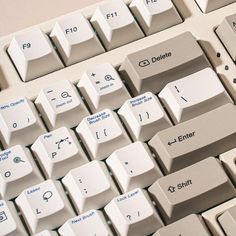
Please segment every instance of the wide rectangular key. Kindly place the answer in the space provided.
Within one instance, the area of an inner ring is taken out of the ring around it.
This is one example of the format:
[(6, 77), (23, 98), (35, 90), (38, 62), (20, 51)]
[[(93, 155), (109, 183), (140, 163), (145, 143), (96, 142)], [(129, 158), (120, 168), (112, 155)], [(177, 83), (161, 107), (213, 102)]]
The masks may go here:
[(236, 146), (235, 140), (236, 138), (236, 107), (232, 104), (227, 104), (197, 117), (174, 126), (159, 132), (148, 142), (155, 154), (157, 154), (160, 163), (166, 173), (173, 172), (180, 169), (197, 162), (210, 156), (216, 156)]
[(214, 10), (225, 6), (231, 3), (236, 2), (235, 0), (195, 0), (203, 12), (206, 13), (210, 12)]
[(236, 206), (234, 206), (226, 211), (221, 215), (218, 218), (218, 220), (220, 224), (227, 236), (235, 236), (236, 230)]
[(152, 46), (130, 54), (126, 57), (119, 70), (133, 94), (137, 95), (144, 92), (150, 91), (157, 94), (166, 84), (172, 81), (183, 77), (210, 66), (210, 65), (205, 56), (204, 53), (191, 33), (185, 32), (173, 38)]
[(221, 83), (215, 72), (211, 68), (207, 68), (200, 71), (178, 80), (172, 82), (166, 85), (164, 89), (159, 93), (159, 97), (160, 97), (164, 105), (175, 123), (183, 122), (184, 121), (200, 115), (223, 105), (227, 103), (233, 103), (230, 97)]
[(152, 236), (211, 236), (211, 235), (207, 229), (206, 226), (200, 216), (193, 214), (190, 215), (175, 222), (171, 224), (161, 228)]
[(149, 190), (158, 206), (161, 211), (162, 215), (167, 223), (173, 222), (190, 214), (194, 213), (198, 213), (232, 198), (236, 196), (236, 190), (217, 159), (210, 157), (186, 168), (158, 179), (149, 189)]

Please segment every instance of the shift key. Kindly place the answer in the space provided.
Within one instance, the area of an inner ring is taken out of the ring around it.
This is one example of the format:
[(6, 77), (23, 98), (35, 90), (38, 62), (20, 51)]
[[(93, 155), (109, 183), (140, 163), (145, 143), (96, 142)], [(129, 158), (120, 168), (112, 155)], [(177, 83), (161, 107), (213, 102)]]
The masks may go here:
[(236, 190), (217, 159), (210, 157), (193, 165), (159, 179), (148, 189), (157, 205), (166, 223), (168, 224), (193, 213), (199, 213), (230, 199), (236, 196)]
[(229, 103), (218, 108), (187, 121), (159, 132), (149, 141), (149, 145), (158, 158), (158, 160), (163, 169), (166, 174), (176, 171), (211, 156), (216, 156), (229, 150), (236, 146), (236, 106)]
[(157, 93), (167, 84), (172, 81), (186, 76), (201, 70), (207, 67), (211, 67), (204, 53), (194, 37), (190, 32), (186, 32), (173, 38), (152, 46), (130, 54), (126, 57), (119, 70), (122, 76), (125, 80), (131, 91), (135, 95), (149, 91)]

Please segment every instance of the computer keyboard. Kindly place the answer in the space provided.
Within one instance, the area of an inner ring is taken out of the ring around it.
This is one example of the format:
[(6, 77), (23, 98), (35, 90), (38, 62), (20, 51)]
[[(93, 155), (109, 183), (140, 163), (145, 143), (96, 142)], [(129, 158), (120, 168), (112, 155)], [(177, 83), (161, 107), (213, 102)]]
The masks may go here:
[(107, 0), (99, 3), (1, 38), (0, 45), (0, 235), (77, 236), (205, 236), (236, 236), (236, 109), (234, 104), (236, 100), (236, 49), (236, 0)]

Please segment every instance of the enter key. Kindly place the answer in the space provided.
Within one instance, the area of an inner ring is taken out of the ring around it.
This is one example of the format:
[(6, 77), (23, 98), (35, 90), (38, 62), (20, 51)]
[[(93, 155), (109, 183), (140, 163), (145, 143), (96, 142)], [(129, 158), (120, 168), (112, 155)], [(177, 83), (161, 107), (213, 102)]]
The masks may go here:
[(235, 147), (236, 133), (236, 106), (231, 104), (227, 104), (197, 117), (159, 132), (149, 141), (149, 145), (158, 158), (158, 160), (163, 169), (166, 174), (173, 172), (193, 164), (210, 156), (216, 156)]

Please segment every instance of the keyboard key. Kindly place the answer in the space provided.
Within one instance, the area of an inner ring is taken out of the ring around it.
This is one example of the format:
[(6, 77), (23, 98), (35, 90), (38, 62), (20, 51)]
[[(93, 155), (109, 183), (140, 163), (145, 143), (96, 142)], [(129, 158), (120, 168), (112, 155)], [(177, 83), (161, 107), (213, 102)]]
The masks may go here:
[(233, 207), (229, 209), (217, 218), (220, 224), (227, 236), (234, 236), (236, 231), (236, 206)]
[(195, 0), (203, 12), (206, 13), (210, 12), (214, 10), (225, 6), (231, 3), (236, 2), (235, 0), (219, 0), (221, 1), (213, 0)]
[(71, 169), (86, 163), (89, 162), (73, 131), (65, 127), (62, 127), (46, 134), (40, 136), (32, 146), (31, 148), (39, 162), (47, 178), (51, 178), (56, 179), (63, 177)]
[(211, 236), (204, 223), (200, 217), (194, 214), (192, 214), (176, 222), (162, 228), (158, 230), (159, 231), (152, 236), (169, 236), (173, 235), (180, 236), (199, 236)]
[(182, 22), (182, 20), (177, 11), (174, 5), (171, 0), (133, 0), (130, 5), (131, 10), (137, 19), (142, 28), (146, 35), (150, 35), (150, 34), (158, 32)]
[(119, 196), (115, 198), (104, 208), (106, 213), (110, 219), (115, 228), (117, 232), (120, 236), (139, 236), (148, 235), (154, 232), (158, 229), (163, 226), (163, 224), (152, 203), (148, 196), (146, 191), (138, 188)]
[(81, 213), (91, 209), (99, 209), (103, 207), (113, 198), (119, 194), (118, 190), (116, 188), (104, 163), (97, 161), (93, 161), (80, 167), (71, 170), (62, 180), (63, 183), (68, 191), (77, 211)]
[(172, 125), (169, 119), (161, 105), (156, 96), (150, 92), (147, 92), (143, 94), (128, 100), (124, 104), (119, 110), (118, 113), (123, 121), (131, 136), (133, 140), (146, 141), (150, 139), (159, 131), (167, 128)]
[(129, 191), (135, 188), (144, 188), (149, 186), (162, 176), (162, 174), (159, 168), (155, 162), (150, 151), (149, 152), (148, 146), (144, 143), (140, 142), (136, 142), (129, 145), (119, 149), (114, 152), (110, 157), (105, 160), (107, 164), (112, 171), (119, 185), (123, 192)]
[(220, 154), (220, 156), (219, 156), (221, 161), (225, 168), (226, 168), (227, 172), (231, 178), (231, 179), (234, 183), (235, 185), (236, 183), (236, 148), (232, 149), (224, 153)]
[(235, 120), (236, 114), (236, 107), (230, 103), (195, 118), (184, 122), (160, 132), (155, 135), (149, 142), (149, 144), (152, 150), (156, 155), (165, 173), (169, 173), (183, 168), (197, 162), (210, 156), (216, 156), (235, 147), (236, 129), (236, 124)]
[(113, 236), (113, 234), (107, 224), (105, 218), (102, 213), (103, 212), (95, 210), (91, 210), (81, 215), (80, 215), (68, 220), (60, 229), (59, 227), (59, 232), (61, 236), (76, 235), (80, 235), (87, 236), (91, 235), (92, 236)]
[(58, 128), (62, 126), (66, 126), (70, 128), (77, 126), (82, 119), (89, 114), (86, 108), (75, 87), (69, 81), (65, 80), (58, 82), (53, 86), (43, 89), (39, 94), (35, 102), (36, 106), (42, 115), (47, 127), (51, 130)]
[(85, 17), (81, 13), (77, 12), (58, 20), (55, 25), (50, 35), (60, 54), (64, 62), (67, 66), (75, 63), (89, 58), (97, 55), (104, 52), (104, 50), (96, 35), (91, 26)]
[[(186, 216), (193, 213), (198, 213), (232, 198), (236, 196), (236, 191), (233, 185), (230, 181), (219, 162), (214, 157), (210, 157), (186, 168), (158, 179), (149, 189), (149, 190), (158, 206), (165, 221), (168, 224)], [(215, 174), (208, 174), (213, 173)]]
[(57, 232), (55, 231), (43, 230), (45, 231), (43, 231), (39, 233), (34, 235), (35, 236), (58, 236)]
[(87, 117), (83, 119), (83, 120), (76, 129), (76, 130), (83, 142), (91, 158), (100, 160), (104, 159), (110, 155), (114, 151), (117, 149), (127, 145), (131, 143), (129, 138), (117, 117), (116, 113), (115, 113), (108, 109), (105, 110)]
[(56, 181), (48, 180), (37, 185), (31, 187), (23, 191), (16, 199), (16, 203), (20, 209), (22, 213), (27, 225), (30, 230), (31, 234), (38, 233), (46, 229), (50, 230), (58, 227), (64, 223), (67, 219), (72, 217), (75, 215), (64, 192), (60, 182)]
[(233, 103), (233, 102), (227, 93), (224, 87), (221, 83), (215, 72), (210, 68), (205, 69), (183, 78), (170, 83), (166, 85), (164, 89), (159, 93), (159, 96), (172, 118), (175, 123), (179, 123), (190, 119), (205, 113), (216, 108), (221, 106), (227, 103)]
[(149, 91), (154, 93), (158, 93), (168, 83), (203, 69), (210, 66), (202, 50), (191, 33), (186, 32), (173, 38), (152, 46), (130, 54), (126, 57), (119, 70), (122, 76), (125, 80), (132, 93), (135, 95)]
[(91, 19), (91, 22), (98, 34), (104, 45), (107, 50), (110, 50), (117, 47), (131, 42), (143, 37), (144, 36), (142, 32), (128, 8), (122, 0), (117, 0), (113, 1), (106, 1), (98, 7)]
[(26, 82), (49, 73), (63, 68), (63, 65), (46, 35), (38, 28), (34, 28), (29, 30), (15, 36), (9, 45), (8, 52), (22, 79), (22, 80)]
[(17, 144), (25, 146), (32, 144), (38, 136), (45, 132), (46, 132), (42, 122), (39, 117), (33, 103), (26, 98), (22, 97), (10, 101), (4, 104), (0, 104), (0, 139), (4, 147), (6, 148), (10, 146), (17, 145)]
[(234, 61), (236, 61), (236, 50), (234, 44), (235, 46), (236, 36), (236, 30), (235, 26), (236, 18), (236, 14), (232, 14), (234, 15), (227, 16), (219, 26), (216, 30), (217, 35), (219, 36), (222, 42), (228, 51)]
[(120, 108), (125, 101), (130, 98), (130, 96), (122, 81), (118, 73), (110, 63), (105, 63), (87, 71), (84, 74), (80, 80), (77, 86), (78, 86), (82, 94), (89, 106), (92, 112), (94, 113), (106, 108), (109, 108), (113, 110)]
[(39, 183), (43, 181), (43, 179), (36, 165), (33, 161), (33, 157), (31, 155), (29, 150), (19, 145), (18, 145), (9, 149), (3, 150), (5, 151), (0, 152), (0, 192), (1, 196), (5, 199), (11, 199), (18, 196), (24, 189), (28, 187)]
[(1, 230), (0, 235), (5, 236), (3, 235), (16, 236), (26, 236), (28, 235), (25, 230), (22, 223), (19, 218), (16, 210), (12, 202), (8, 201), (0, 200), (0, 228)]

